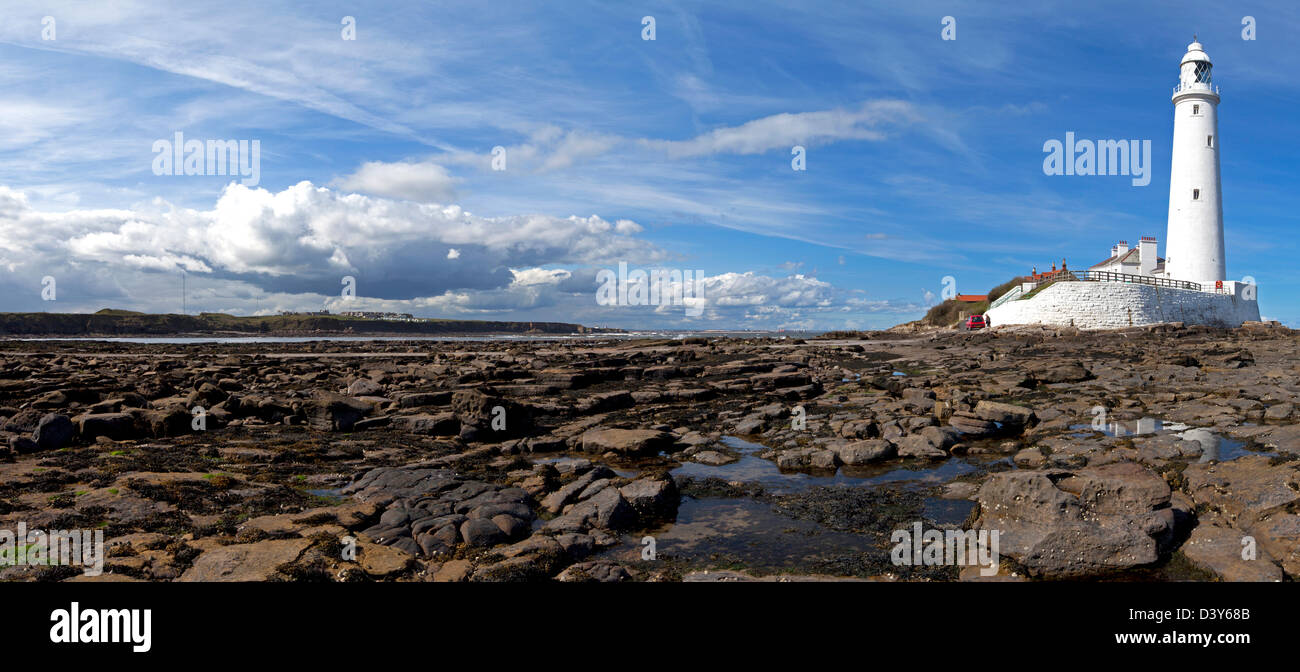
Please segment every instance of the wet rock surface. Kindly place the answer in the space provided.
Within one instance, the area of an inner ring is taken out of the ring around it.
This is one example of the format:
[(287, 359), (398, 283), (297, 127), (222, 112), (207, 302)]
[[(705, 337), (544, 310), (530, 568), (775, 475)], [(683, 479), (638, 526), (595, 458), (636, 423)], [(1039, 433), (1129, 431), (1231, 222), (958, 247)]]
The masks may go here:
[[(901, 566), (891, 558), (895, 533), (918, 523), (941, 532), (998, 531), (1003, 577), (1039, 579), (1120, 577), (1268, 581), (1300, 577), (1300, 365), (1296, 336), (1286, 328), (1218, 330), (1164, 326), (1084, 334), (1068, 329), (1000, 329), (985, 333), (863, 334), (851, 339), (733, 339), (312, 343), (199, 345), (5, 341), (0, 353), (0, 528), (103, 529), (108, 548), (105, 569), (112, 577), (157, 581), (658, 581), (778, 577), (967, 580), (970, 566)], [(73, 580), (76, 568), (20, 565), (0, 568), (3, 580)]]

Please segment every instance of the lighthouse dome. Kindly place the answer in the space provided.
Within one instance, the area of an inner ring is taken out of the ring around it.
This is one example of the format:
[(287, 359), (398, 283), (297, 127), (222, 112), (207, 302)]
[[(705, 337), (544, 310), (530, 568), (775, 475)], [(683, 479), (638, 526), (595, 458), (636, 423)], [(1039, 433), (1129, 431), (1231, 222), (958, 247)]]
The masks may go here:
[(1203, 49), (1202, 44), (1198, 41), (1194, 41), (1188, 45), (1188, 49), (1180, 63), (1182, 65), (1191, 62), (1202, 62), (1207, 64), (1211, 63), (1209, 56)]

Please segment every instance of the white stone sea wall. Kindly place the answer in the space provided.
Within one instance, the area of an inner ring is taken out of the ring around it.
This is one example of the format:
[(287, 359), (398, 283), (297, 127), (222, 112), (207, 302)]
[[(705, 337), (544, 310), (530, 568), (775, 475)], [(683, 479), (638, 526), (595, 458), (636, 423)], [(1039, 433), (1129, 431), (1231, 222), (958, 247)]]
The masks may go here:
[(1242, 298), (1244, 293), (1253, 294), (1255, 288), (1233, 282), (1225, 284), (1229, 293), (1221, 294), (1138, 284), (1099, 282), (1056, 282), (1028, 300), (1011, 300), (989, 311), (988, 316), (994, 327), (1018, 324), (1072, 325), (1082, 329), (1105, 329), (1173, 322), (1224, 327), (1239, 327), (1244, 321), (1260, 319), (1257, 297), (1250, 299)]

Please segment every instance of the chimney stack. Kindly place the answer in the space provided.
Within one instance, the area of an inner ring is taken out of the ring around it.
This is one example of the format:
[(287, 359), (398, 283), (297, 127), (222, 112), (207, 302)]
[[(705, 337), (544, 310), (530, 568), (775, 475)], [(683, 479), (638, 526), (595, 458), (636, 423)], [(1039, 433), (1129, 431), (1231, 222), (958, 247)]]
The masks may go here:
[(1153, 275), (1157, 262), (1157, 242), (1156, 238), (1148, 236), (1142, 236), (1139, 245), (1140, 264), (1139, 271), (1140, 275), (1147, 276)]

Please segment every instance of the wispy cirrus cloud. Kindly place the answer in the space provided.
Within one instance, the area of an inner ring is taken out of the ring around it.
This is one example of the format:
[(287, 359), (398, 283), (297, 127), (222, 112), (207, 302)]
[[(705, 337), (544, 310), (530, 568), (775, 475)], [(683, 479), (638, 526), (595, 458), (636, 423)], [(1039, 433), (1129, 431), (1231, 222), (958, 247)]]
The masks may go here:
[(776, 114), (735, 126), (717, 128), (688, 140), (679, 141), (645, 140), (647, 146), (663, 149), (672, 157), (688, 157), (712, 154), (758, 154), (780, 149), (788, 151), (794, 145), (816, 146), (844, 140), (877, 141), (887, 137), (886, 128), (893, 126), (908, 125), (922, 119), (914, 107), (905, 101), (883, 100), (866, 102), (854, 109), (837, 109), (820, 111)]

